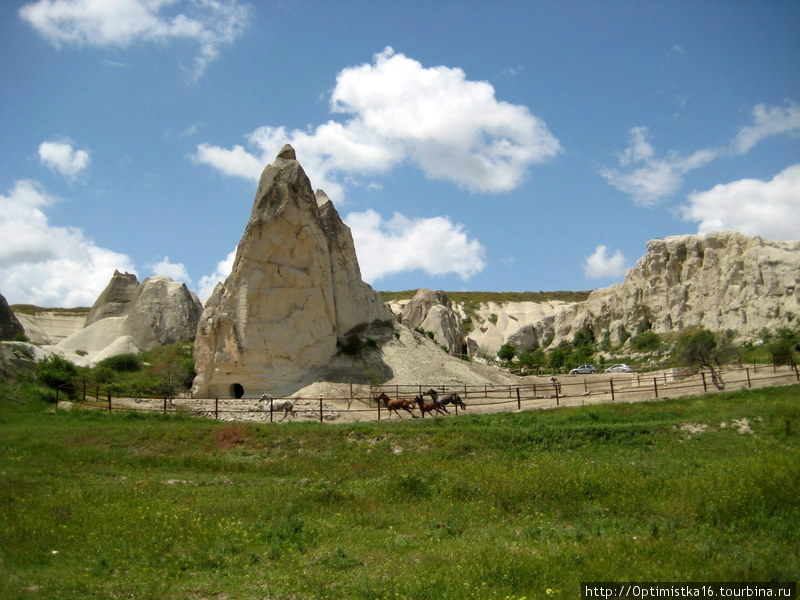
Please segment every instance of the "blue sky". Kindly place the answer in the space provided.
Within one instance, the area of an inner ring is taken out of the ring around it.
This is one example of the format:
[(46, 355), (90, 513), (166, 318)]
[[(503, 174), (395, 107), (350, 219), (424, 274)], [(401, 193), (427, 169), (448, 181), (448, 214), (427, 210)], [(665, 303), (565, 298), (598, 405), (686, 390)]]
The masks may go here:
[(205, 298), (218, 280), (225, 279), (250, 210), (259, 175), (285, 142), (292, 144), (314, 187), (324, 189), (352, 229), (363, 277), (379, 291), (427, 287), (447, 290), (538, 291), (595, 289), (621, 280), (652, 238), (725, 229), (776, 239), (800, 239), (800, 5), (795, 1), (538, 1), (422, 1), (30, 0), (0, 4), (0, 119), (0, 292), (9, 302), (61, 306), (91, 305), (116, 269), (146, 277), (162, 273), (183, 281)]

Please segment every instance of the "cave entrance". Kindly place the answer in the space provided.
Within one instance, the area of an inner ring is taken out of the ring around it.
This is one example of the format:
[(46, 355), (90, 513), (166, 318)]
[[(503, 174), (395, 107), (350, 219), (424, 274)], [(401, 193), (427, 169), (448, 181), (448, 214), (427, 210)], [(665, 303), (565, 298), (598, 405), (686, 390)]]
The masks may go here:
[(238, 399), (243, 397), (244, 393), (244, 387), (239, 383), (235, 383), (230, 385), (230, 395), (233, 397)]

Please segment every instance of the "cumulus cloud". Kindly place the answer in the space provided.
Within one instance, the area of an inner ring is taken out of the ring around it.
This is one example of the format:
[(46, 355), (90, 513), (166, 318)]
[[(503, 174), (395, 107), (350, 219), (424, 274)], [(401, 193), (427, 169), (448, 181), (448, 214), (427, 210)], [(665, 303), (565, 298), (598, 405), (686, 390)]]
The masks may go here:
[(684, 220), (698, 222), (698, 233), (703, 234), (713, 231), (732, 230), (752, 236), (758, 235), (769, 239), (788, 240), (800, 240), (800, 163), (786, 168), (770, 180), (744, 179), (725, 184), (719, 184), (706, 191), (692, 193), (688, 197), (688, 204), (681, 208)]
[(414, 162), (429, 178), (449, 180), (466, 189), (484, 192), (504, 192), (519, 186), (530, 166), (551, 159), (561, 152), (561, 146), (542, 120), (532, 115), (526, 107), (497, 100), (493, 86), (486, 82), (468, 80), (462, 69), (439, 66), (428, 69), (417, 61), (386, 47), (371, 63), (343, 69), (338, 75), (330, 100), (331, 113), (350, 116), (344, 123), (331, 120), (311, 130), (288, 130), (283, 127), (264, 126), (247, 135), (249, 150), (239, 144), (230, 149), (208, 144), (198, 145), (195, 162), (211, 165), (226, 174), (257, 180), (263, 166), (271, 161), (286, 142), (294, 147), (315, 187), (323, 187), (332, 197), (343, 198), (342, 178), (386, 172), (405, 161)]
[(129, 257), (98, 246), (78, 228), (51, 226), (44, 211), (56, 201), (39, 183), (28, 180), (17, 181), (7, 196), (0, 194), (0, 249), (0, 290), (10, 303), (28, 303), (44, 306), (72, 307), (92, 305), (109, 281), (115, 269), (122, 271), (135, 272)]
[(772, 136), (784, 134), (797, 134), (800, 130), (800, 105), (787, 100), (785, 106), (770, 106), (763, 104), (756, 105), (752, 110), (753, 125), (742, 127), (737, 134), (731, 144), (733, 151), (739, 154), (744, 154), (765, 138)]
[(594, 253), (586, 258), (584, 265), (584, 272), (587, 278), (595, 279), (606, 278), (616, 278), (625, 274), (626, 268), (625, 264), (626, 260), (621, 251), (617, 250), (610, 256), (608, 246), (600, 244), (596, 247)]
[(650, 139), (648, 127), (633, 127), (629, 133), (629, 146), (619, 155), (619, 168), (604, 168), (599, 173), (613, 186), (632, 197), (639, 206), (650, 207), (657, 205), (661, 200), (676, 193), (682, 183), (685, 174), (714, 160), (718, 155), (718, 151), (710, 149), (700, 150), (686, 156), (673, 151), (668, 152), (664, 158), (656, 158)]
[(201, 77), (209, 63), (217, 58), (221, 47), (232, 44), (245, 30), (250, 20), (250, 8), (234, 0), (82, 0), (39, 0), (20, 7), (19, 16), (28, 23), (57, 49), (67, 46), (84, 46), (125, 48), (139, 42), (164, 43), (177, 40), (192, 41), (199, 45), (199, 51), (188, 71), (193, 82)]
[(203, 303), (210, 297), (217, 284), (225, 281), (232, 271), (237, 249), (235, 247), (227, 256), (224, 260), (220, 261), (212, 274), (201, 277), (198, 284), (199, 288), (198, 296)]
[(74, 150), (71, 140), (64, 140), (62, 141), (47, 141), (40, 144), (38, 151), (40, 162), (44, 165), (58, 172), (68, 179), (73, 180), (88, 167), (91, 161), (89, 152), (85, 150)]
[(174, 263), (170, 261), (168, 256), (166, 256), (155, 264), (151, 265), (151, 268), (153, 275), (164, 275), (169, 277), (176, 281), (182, 282), (188, 285), (191, 285), (192, 281), (184, 264), (180, 263)]
[(351, 229), (363, 280), (372, 283), (386, 276), (405, 271), (420, 270), (430, 275), (456, 274), (464, 281), (485, 269), (485, 249), (476, 239), (469, 239), (463, 225), (452, 223), (448, 218), (442, 217), (412, 219), (395, 212), (390, 220), (384, 220), (376, 211), (350, 212), (344, 220)]

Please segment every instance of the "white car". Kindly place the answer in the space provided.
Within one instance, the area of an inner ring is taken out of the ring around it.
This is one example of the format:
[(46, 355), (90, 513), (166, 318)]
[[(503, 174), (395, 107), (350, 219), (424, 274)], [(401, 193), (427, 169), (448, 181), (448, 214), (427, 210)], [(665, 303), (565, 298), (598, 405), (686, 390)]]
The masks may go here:
[(597, 372), (595, 366), (591, 364), (585, 364), (580, 366), (569, 371), (570, 374), (593, 374)]
[(615, 364), (605, 370), (606, 373), (628, 373), (635, 372), (633, 368), (625, 364)]

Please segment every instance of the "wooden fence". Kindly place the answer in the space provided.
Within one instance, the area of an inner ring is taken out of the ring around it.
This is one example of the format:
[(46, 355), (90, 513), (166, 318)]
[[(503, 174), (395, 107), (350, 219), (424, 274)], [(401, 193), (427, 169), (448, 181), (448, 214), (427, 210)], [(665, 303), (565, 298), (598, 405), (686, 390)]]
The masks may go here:
[[(725, 390), (749, 389), (800, 383), (800, 376), (796, 363), (787, 366), (767, 365), (736, 366), (716, 372), (674, 369), (653, 373), (566, 375), (549, 378), (529, 377), (530, 382), (517, 385), (456, 385), (429, 384), (368, 386), (351, 386), (348, 397), (306, 397), (274, 398), (275, 404), (283, 400), (292, 400), (293, 412), (275, 411), (272, 403), (255, 398), (217, 398), (114, 396), (98, 386), (83, 384), (59, 390), (56, 397), (76, 399), (81, 406), (108, 411), (128, 411), (161, 412), (165, 414), (184, 414), (229, 421), (285, 422), (298, 421), (341, 422), (370, 421), (413, 417), (401, 411), (402, 416), (392, 416), (382, 404), (374, 400), (381, 392), (393, 398), (413, 399), (433, 388), (440, 394), (458, 393), (467, 408), (467, 413), (484, 413), (554, 408), (561, 406), (579, 406), (611, 402), (638, 402), (697, 395)], [(464, 410), (448, 404), (449, 415), (458, 415)]]

